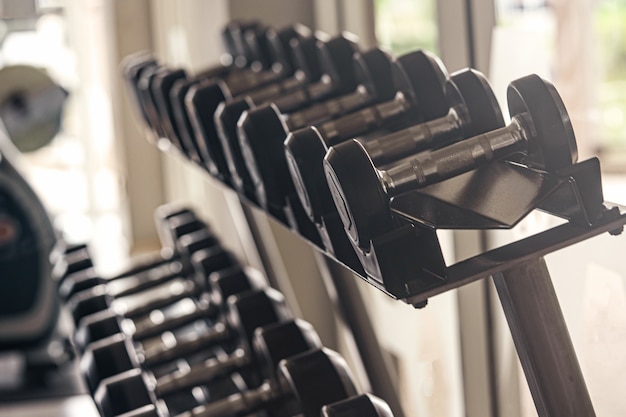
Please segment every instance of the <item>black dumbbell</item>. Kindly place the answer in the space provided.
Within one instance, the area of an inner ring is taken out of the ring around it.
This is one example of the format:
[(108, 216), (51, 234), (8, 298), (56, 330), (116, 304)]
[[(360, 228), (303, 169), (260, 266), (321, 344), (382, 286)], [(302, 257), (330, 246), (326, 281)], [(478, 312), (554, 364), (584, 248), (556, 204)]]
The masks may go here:
[(391, 90), (392, 99), (333, 120), (291, 132), (284, 143), (286, 160), (292, 182), (300, 200), (308, 216), (316, 225), (323, 239), (325, 248), (350, 266), (358, 265), (354, 252), (345, 235), (326, 184), (322, 161), (328, 146), (347, 140), (358, 134), (368, 133), (380, 136), (382, 132), (373, 130), (382, 126), (392, 131), (408, 125), (440, 116), (448, 106), (445, 99), (444, 90), (445, 69), (437, 58), (429, 53), (419, 50), (399, 57), (395, 60), (392, 67), (394, 86)]
[[(196, 386), (208, 384), (233, 372), (245, 371), (247, 387), (254, 388), (260, 385), (264, 380), (273, 376), (281, 360), (321, 347), (318, 335), (309, 323), (294, 320), (281, 323), (277, 323), (258, 328), (248, 335), (251, 339), (245, 343), (246, 347), (238, 349), (223, 359), (211, 358), (203, 363), (199, 363), (182, 372), (178, 371), (155, 378), (149, 374), (128, 373), (128, 378), (116, 377), (113, 383), (104, 383), (95, 395), (101, 405), (101, 409), (111, 409), (106, 403), (120, 403), (133, 408), (116, 407), (115, 414), (146, 406), (145, 399), (150, 398), (152, 403), (176, 392), (184, 391)], [(123, 387), (138, 387), (131, 392)], [(113, 396), (110, 392), (127, 393)]]
[(268, 288), (261, 290), (254, 290), (231, 296), (227, 301), (226, 311), (222, 320), (210, 325), (205, 322), (202, 327), (194, 326), (192, 331), (182, 327), (176, 334), (169, 332), (157, 338), (149, 339), (140, 344), (133, 343), (131, 339), (121, 334), (115, 335), (93, 343), (86, 350), (81, 362), (81, 367), (88, 386), (94, 392), (104, 379), (135, 368), (151, 369), (156, 366), (206, 350), (218, 344), (233, 341), (237, 342), (253, 332), (257, 328), (273, 323), (290, 320), (291, 315), (281, 294), (275, 290)]
[[(189, 123), (193, 131), (188, 135), (194, 143), (194, 148), (199, 152), (199, 156), (205, 167), (210, 173), (226, 183), (230, 183), (230, 174), (219, 141), (216, 136), (213, 120), (213, 114), (218, 104), (227, 97), (232, 97), (264, 85), (277, 82), (293, 74), (294, 66), (293, 58), (289, 52), (289, 43), (292, 39), (308, 35), (309, 30), (300, 25), (296, 25), (277, 31), (270, 29), (265, 37), (256, 40), (264, 39), (274, 60), (271, 70), (256, 74), (256, 78), (249, 78), (244, 82), (240, 80), (236, 83), (229, 78), (221, 79), (205, 79), (190, 86), (184, 98), (186, 111)], [(178, 95), (175, 91), (169, 94)], [(185, 125), (185, 118), (181, 124)]]
[[(244, 111), (238, 121), (237, 135), (229, 138), (228, 143), (233, 154), (241, 155), (242, 161), (238, 164), (250, 178), (247, 188), (255, 191), (254, 198), (258, 203), (280, 219), (286, 222), (282, 208), (285, 204), (283, 200), (285, 192), (276, 197), (271, 193), (273, 184), (277, 182), (276, 188), (284, 183), (280, 174), (275, 178), (264, 171), (257, 169), (254, 159), (260, 146), (269, 146), (268, 154), (273, 156), (276, 142), (282, 144), (286, 135), (284, 125), (289, 119), (289, 115), (282, 116), (280, 111), (299, 110), (320, 100), (343, 95), (354, 91), (359, 84), (353, 57), (358, 51), (355, 43), (344, 35), (325, 42), (318, 42), (318, 51), (323, 73), (320, 81), (278, 99), (272, 105), (266, 104)], [(267, 165), (272, 165), (272, 158), (268, 157)], [(271, 181), (270, 185), (264, 186), (264, 181)], [(363, 60), (356, 64), (364, 64)], [(261, 163), (264, 169), (265, 164)], [(282, 136), (282, 140), (277, 139)]]
[(256, 203), (256, 195), (251, 187), (252, 183), (244, 164), (237, 138), (237, 122), (243, 112), (254, 106), (270, 101), (276, 101), (282, 110), (289, 111), (295, 100), (289, 100), (294, 96), (290, 92), (303, 86), (319, 81), (322, 74), (322, 68), (317, 48), (319, 37), (311, 35), (292, 39), (290, 45), (296, 70), (293, 76), (282, 81), (247, 93), (243, 96), (236, 97), (220, 103), (217, 108), (213, 117), (217, 135), (220, 141), (232, 180), (233, 187), (252, 201)]
[[(508, 87), (507, 98), (512, 120), (508, 126), (490, 131), (433, 151), (420, 153), (379, 169), (374, 166), (367, 150), (367, 145), (352, 141), (331, 148), (325, 159), (324, 166), (329, 186), (347, 232), (353, 241), (363, 248), (374, 235), (394, 226), (389, 206), (389, 199), (393, 196), (430, 185), (477, 168), (493, 160), (507, 158), (521, 163), (531, 168), (553, 172), (573, 164), (577, 158), (576, 141), (570, 121), (561, 99), (553, 85), (534, 74), (514, 81)], [(490, 102), (484, 101), (478, 109), (482, 112), (489, 106), (498, 107), (493, 98)]]
[(352, 397), (323, 407), (321, 417), (393, 417), (393, 414), (388, 404), (383, 400), (371, 394), (363, 394), (358, 396)]
[(318, 417), (323, 406), (356, 395), (357, 391), (350, 371), (344, 359), (338, 354), (328, 349), (323, 348), (299, 354), (280, 362), (275, 379), (269, 379), (257, 388), (200, 406), (180, 415), (187, 417), (230, 417), (243, 416), (256, 411), (265, 410), (271, 415)]
[[(271, 101), (279, 112), (283, 114), (289, 113), (285, 120), (298, 120), (297, 124), (304, 120), (319, 120), (325, 116), (323, 111), (316, 110), (320, 108), (325, 110), (334, 109), (336, 113), (342, 113), (363, 105), (371, 100), (379, 99), (384, 100), (387, 92), (391, 91), (390, 56), (378, 48), (361, 54), (355, 53), (354, 60), (350, 73), (353, 77), (342, 77), (355, 87), (354, 91), (312, 105), (299, 111), (293, 112), (293, 101), (280, 97), (265, 102), (261, 102), (248, 95), (228, 105), (220, 105), (215, 114), (215, 122), (219, 128), (218, 132), (226, 153), (232, 155), (228, 162), (234, 178), (240, 178), (235, 184), (240, 192), (253, 201), (267, 208), (267, 201), (261, 192), (262, 199), (259, 203), (257, 195), (257, 186), (248, 172), (237, 134), (237, 123), (244, 111), (249, 111), (254, 107), (264, 105)], [(345, 59), (345, 51), (333, 50), (338, 56), (333, 60)], [(268, 143), (263, 136), (265, 132), (260, 131), (258, 139)], [(274, 117), (281, 119), (278, 113)]]
[(196, 218), (192, 212), (181, 211), (167, 219), (157, 220), (158, 228), (163, 247), (157, 254), (151, 254), (135, 258), (119, 272), (106, 277), (101, 276), (93, 266), (88, 249), (77, 251), (65, 257), (64, 265), (58, 269), (63, 269), (66, 273), (59, 287), (59, 294), (63, 300), (67, 300), (76, 293), (95, 286), (134, 276), (131, 280), (142, 281), (139, 277), (148, 275), (152, 277), (159, 275), (160, 271), (166, 274), (179, 273), (184, 273), (190, 269), (189, 254), (205, 246), (213, 246), (219, 243), (209, 230), (207, 225)]
[[(261, 289), (267, 286), (265, 278), (258, 272), (249, 268), (243, 269), (238, 266), (227, 268), (212, 272), (211, 255), (209, 251), (203, 251), (196, 254), (195, 264), (204, 264), (201, 269), (207, 271), (201, 273), (208, 281), (205, 286), (205, 291), (197, 295), (175, 300), (172, 303), (133, 318), (127, 318), (110, 309), (104, 310), (85, 317), (81, 321), (75, 334), (75, 344), (81, 351), (90, 343), (100, 340), (118, 333), (123, 333), (137, 341), (145, 339), (171, 330), (199, 319), (213, 319), (219, 315), (226, 300), (229, 296), (256, 289)], [(205, 258), (200, 261), (199, 257)]]
[(176, 276), (185, 276), (194, 270), (191, 261), (191, 256), (196, 252), (205, 248), (220, 248), (220, 243), (213, 233), (206, 228), (203, 224), (199, 224), (197, 230), (186, 233), (187, 228), (180, 229), (182, 234), (177, 240), (177, 249), (168, 256), (150, 259), (147, 263), (136, 265), (128, 270), (110, 277), (104, 277), (96, 273), (94, 267), (71, 275), (66, 278), (59, 288), (59, 294), (63, 299), (68, 301), (76, 295), (86, 290), (99, 285), (105, 285), (107, 289), (106, 293), (114, 297), (128, 295), (168, 280)]
[[(201, 150), (193, 137), (193, 128), (185, 107), (185, 97), (191, 87), (203, 81), (222, 76), (215, 74), (211, 71), (202, 71), (191, 76), (180, 77), (172, 83), (169, 93), (169, 106), (171, 106), (170, 122), (173, 128), (177, 130), (180, 142), (184, 144), (187, 157), (200, 166), (205, 166), (212, 163), (211, 159), (203, 162)], [(232, 22), (227, 25), (223, 34), (224, 44), (230, 43), (236, 52), (232, 61), (233, 65), (228, 66), (232, 69), (240, 69), (251, 66), (262, 68), (267, 66), (261, 60), (266, 58), (262, 56), (260, 44), (254, 39), (259, 36), (264, 36), (264, 31), (251, 24), (244, 25), (239, 22)], [(167, 97), (163, 90), (163, 100)], [(244, 35), (248, 31), (248, 36)]]
[[(242, 41), (243, 33), (246, 29), (259, 24), (255, 22), (250, 22), (232, 21), (225, 26), (221, 33), (221, 37), (225, 52), (220, 58), (220, 64), (203, 70), (198, 75), (205, 77), (216, 77), (223, 76), (236, 69), (244, 68), (252, 63), (254, 59), (250, 50)], [(140, 111), (142, 117), (148, 128), (153, 128), (143, 100), (137, 87), (141, 76), (141, 72), (149, 66), (156, 66), (157, 62), (151, 54), (143, 52), (126, 57), (122, 63), (122, 67), (124, 71), (124, 77), (133, 102)]]
[[(214, 113), (220, 103), (235, 96), (235, 93), (226, 88), (224, 83), (207, 83), (193, 86), (186, 98), (186, 105), (187, 111), (194, 125), (195, 139), (199, 141), (199, 145), (207, 147), (209, 153), (213, 152), (216, 158), (224, 163), (219, 168), (228, 171), (221, 176), (230, 175), (221, 144), (217, 134), (214, 119)], [(324, 74), (319, 81), (283, 95), (280, 101), (298, 103), (305, 103), (307, 98), (316, 94), (322, 98), (325, 94), (341, 93), (343, 88), (353, 87), (349, 76), (352, 71), (344, 69), (345, 57), (346, 52), (351, 53), (355, 50), (356, 46), (353, 40), (345, 36), (341, 36), (328, 40), (318, 42), (320, 64)]]
[[(75, 294), (68, 301), (67, 305), (77, 325), (87, 315), (111, 308), (117, 313), (130, 317), (133, 317), (156, 308), (163, 306), (189, 295), (195, 295), (201, 293), (207, 285), (202, 281), (207, 275), (193, 281), (194, 273), (191, 271), (185, 271), (180, 262), (174, 262), (144, 273), (119, 279), (93, 287)], [(209, 255), (202, 260), (206, 273), (230, 267), (236, 265), (237, 261), (231, 253), (218, 246), (209, 248)], [(204, 245), (194, 250), (194, 253), (208, 247)]]
[[(125, 77), (129, 85), (129, 89), (139, 105), (147, 125), (155, 134), (157, 138), (165, 138), (171, 131), (166, 128), (160, 115), (163, 106), (159, 110), (157, 93), (159, 89), (154, 86), (157, 79), (165, 76), (165, 68), (157, 63), (152, 57), (140, 57), (136, 59), (131, 58), (125, 67)], [(212, 78), (218, 76), (231, 76), (235, 73), (244, 71), (251, 67), (264, 68), (268, 67), (266, 58), (256, 56), (244, 38), (246, 33), (251, 40), (256, 36), (264, 36), (266, 28), (257, 22), (230, 22), (222, 32), (222, 39), (227, 53), (221, 57), (225, 65), (221, 63), (216, 66), (203, 70), (195, 75), (199, 78)]]

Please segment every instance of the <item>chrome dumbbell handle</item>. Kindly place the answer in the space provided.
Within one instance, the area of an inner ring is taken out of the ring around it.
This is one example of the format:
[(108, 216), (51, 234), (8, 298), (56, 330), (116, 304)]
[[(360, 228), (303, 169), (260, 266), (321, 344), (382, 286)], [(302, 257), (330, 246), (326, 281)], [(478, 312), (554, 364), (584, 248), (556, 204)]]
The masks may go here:
[(436, 183), (471, 170), (481, 165), (485, 162), (504, 157), (525, 149), (527, 142), (528, 125), (524, 120), (524, 115), (518, 115), (513, 118), (508, 126), (467, 139), (434, 151), (421, 153), (386, 170), (378, 170), (378, 174), (385, 190), (389, 196), (397, 195), (410, 190)]
[(197, 407), (188, 412), (179, 415), (178, 417), (232, 417), (246, 415), (252, 412), (260, 406), (269, 402), (277, 398), (281, 395), (281, 390), (269, 381), (267, 381), (258, 388), (235, 394), (221, 400), (215, 401), (205, 405)]
[(207, 360), (200, 364), (192, 366), (188, 371), (169, 374), (157, 379), (155, 386), (155, 392), (158, 397), (183, 389), (195, 386), (200, 385), (217, 377), (226, 374), (232, 370), (242, 368), (251, 362), (251, 355), (246, 353), (244, 349), (237, 349), (225, 359), (212, 358)]

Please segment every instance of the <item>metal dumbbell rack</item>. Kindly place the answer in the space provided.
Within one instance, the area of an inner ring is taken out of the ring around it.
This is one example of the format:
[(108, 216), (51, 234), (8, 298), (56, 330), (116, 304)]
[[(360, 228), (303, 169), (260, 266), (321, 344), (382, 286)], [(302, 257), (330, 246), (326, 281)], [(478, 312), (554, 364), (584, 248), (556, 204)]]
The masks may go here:
[[(557, 175), (538, 172), (508, 162), (495, 162), (477, 170), (446, 181), (438, 186), (396, 197), (391, 203), (393, 212), (407, 220), (407, 226), (373, 240), (373, 252), (361, 255), (367, 274), (359, 274), (364, 280), (393, 297), (416, 306), (423, 306), (429, 297), (487, 277), (492, 277), (512, 334), (539, 416), (594, 416), (594, 411), (543, 255), (545, 255), (603, 233), (619, 234), (626, 223), (626, 207), (603, 201), (599, 160), (594, 158), (574, 165), (568, 170)], [(535, 208), (566, 219), (565, 223), (523, 239), (483, 253), (451, 265), (446, 265), (436, 232), (440, 229), (511, 229)], [(484, 199), (484, 189), (496, 195), (508, 195), (493, 201)], [(336, 290), (346, 285), (334, 281)], [(506, 190), (516, 190), (514, 197)], [(242, 196), (244, 204), (253, 205)], [(324, 254), (337, 261), (331, 253)]]
[[(593, 158), (554, 172), (535, 170), (511, 161), (496, 161), (482, 167), (422, 189), (394, 197), (390, 204), (393, 215), (402, 220), (402, 226), (372, 238), (369, 251), (356, 251), (365, 272), (343, 264), (367, 282), (392, 297), (418, 307), (425, 306), (427, 298), (483, 278), (492, 277), (513, 337), (539, 416), (595, 416), (593, 407), (543, 256), (605, 232), (616, 235), (621, 233), (626, 220), (626, 207), (603, 201), (599, 160)], [(540, 210), (565, 220), (563, 224), (450, 265), (445, 262), (436, 231), (444, 229), (477, 230), (511, 229), (534, 210)], [(350, 284), (330, 272), (332, 292), (339, 294), (344, 318), (366, 339), (371, 327), (361, 325), (364, 306), (350, 297)], [(359, 346), (365, 363), (372, 367), (383, 365), (375, 349)], [(373, 381), (374, 390), (383, 396), (394, 385), (389, 381)], [(309, 240), (311, 244), (329, 258), (341, 263), (337, 258)], [(240, 193), (240, 199), (246, 207), (259, 207)], [(168, 147), (178, 158), (182, 154), (174, 147)], [(267, 213), (286, 226), (285, 220)], [(215, 183), (222, 187), (228, 186), (218, 179)]]

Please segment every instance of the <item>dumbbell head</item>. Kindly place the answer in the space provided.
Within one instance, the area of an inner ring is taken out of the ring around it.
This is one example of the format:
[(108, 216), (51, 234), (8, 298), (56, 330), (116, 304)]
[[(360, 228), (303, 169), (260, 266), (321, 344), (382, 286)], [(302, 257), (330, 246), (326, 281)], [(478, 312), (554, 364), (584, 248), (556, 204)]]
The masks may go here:
[(352, 375), (344, 359), (339, 354), (324, 348), (303, 353), (282, 361), (279, 366), (279, 379), (290, 389), (295, 401), (295, 409), (299, 411), (290, 415), (300, 414), (306, 417), (318, 417), (323, 406), (327, 405), (358, 394)]
[(139, 109), (141, 118), (147, 127), (151, 128), (151, 120), (138, 87), (143, 71), (151, 67), (155, 67), (157, 64), (156, 60), (149, 54), (142, 53), (141, 55), (137, 56), (130, 55), (124, 62), (123, 65), (126, 84), (131, 95), (132, 100), (135, 104), (135, 107)]
[(528, 134), (527, 139), (527, 150), (522, 161), (532, 167), (554, 172), (571, 165), (577, 161), (578, 154), (576, 141), (570, 118), (560, 96), (552, 84), (534, 74), (512, 81), (507, 90), (507, 100), (511, 117), (519, 116), (530, 125), (525, 127)]
[[(352, 240), (362, 248), (368, 248), (372, 238), (393, 228), (395, 224), (389, 209), (389, 196), (384, 188), (376, 168), (363, 144), (355, 140), (351, 140), (330, 148), (324, 159), (323, 166), (329, 190), (346, 231)], [(478, 72), (470, 70), (456, 73), (446, 83), (445, 93), (448, 106), (455, 108), (464, 114), (461, 121), (463, 136), (468, 137), (501, 127), (503, 123), (500, 109), (491, 89), (484, 77)]]
[(358, 396), (349, 398), (323, 407), (321, 417), (394, 417), (388, 404), (381, 399), (370, 394), (363, 394)]
[(448, 112), (449, 106), (445, 98), (442, 87), (448, 77), (446, 69), (438, 57), (427, 51), (420, 50), (397, 57), (394, 63), (392, 74), (396, 91), (400, 92), (411, 102), (411, 106), (404, 118), (413, 124), (443, 116)]
[(292, 319), (291, 313), (287, 307), (283, 297), (278, 291), (269, 288), (262, 290), (255, 290), (232, 296), (228, 300), (228, 306), (225, 314), (227, 323), (225, 331), (209, 332), (193, 340), (178, 343), (173, 347), (137, 352), (129, 337), (121, 334), (115, 335), (94, 343), (87, 348), (81, 362), (81, 367), (90, 388), (94, 391), (103, 379), (129, 370), (138, 367), (150, 367), (192, 354), (201, 349), (205, 349), (225, 340), (225, 336), (244, 344), (248, 344), (256, 328), (275, 323)]
[(319, 338), (310, 324), (299, 320), (285, 322), (273, 324), (256, 329), (252, 343), (254, 351), (238, 348), (225, 358), (211, 363), (207, 362), (192, 366), (188, 373), (174, 373), (165, 375), (157, 379), (155, 390), (160, 397), (201, 384), (206, 384), (233, 372), (239, 372), (246, 381), (248, 386), (257, 387), (266, 379), (276, 380), (276, 369), (282, 360), (313, 349), (322, 348)]
[(396, 91), (394, 87), (392, 75), (392, 62), (394, 58), (391, 54), (379, 48), (374, 48), (363, 53), (355, 53), (353, 56), (354, 73), (357, 85), (366, 89), (380, 101), (384, 101), (392, 99)]
[(76, 347), (82, 351), (91, 343), (119, 333), (124, 333), (136, 340), (141, 340), (154, 335), (188, 323), (203, 316), (210, 317), (214, 316), (225, 308), (225, 301), (229, 296), (248, 291), (261, 289), (267, 286), (263, 276), (257, 271), (250, 268), (242, 269), (238, 266), (214, 270), (226, 264), (213, 263), (213, 273), (209, 268), (211, 254), (206, 254), (204, 275), (209, 274), (204, 280), (209, 281), (210, 295), (210, 300), (199, 299), (195, 301), (187, 298), (166, 306), (166, 310), (175, 309), (171, 312), (166, 312), (166, 316), (161, 315), (160, 321), (156, 324), (152, 318), (155, 311), (143, 316), (136, 317), (131, 320), (125, 320), (118, 314), (110, 309), (97, 312), (83, 318), (77, 327), (74, 339)]
[(182, 69), (175, 69), (163, 68), (156, 76), (151, 86), (155, 100), (155, 106), (167, 137), (176, 148), (185, 155), (187, 155), (187, 149), (186, 144), (182, 141), (178, 126), (175, 122), (172, 105), (170, 98), (171, 89), (176, 81), (181, 80), (186, 80), (188, 76), (186, 71)]
[[(373, 87), (375, 91), (385, 91), (384, 100), (390, 100), (398, 91), (407, 96), (411, 104), (409, 112), (403, 116), (403, 120), (410, 119), (414, 122), (441, 116), (448, 111), (449, 105), (446, 101), (443, 85), (446, 73), (440, 61), (432, 54), (419, 50), (394, 59), (393, 64), (389, 69), (391, 75), (386, 77), (382, 74), (373, 74), (362, 79), (383, 80), (393, 77), (393, 83), (389, 82)], [(325, 179), (322, 161), (328, 146), (327, 140), (317, 128), (310, 126), (290, 133), (285, 143), (285, 154), (288, 160), (288, 165), (296, 190), (306, 212), (313, 221), (319, 222), (322, 215), (334, 211), (334, 204)], [(357, 70), (361, 72), (365, 68), (387, 68), (383, 61), (375, 64), (356, 66)], [(350, 138), (341, 136), (332, 140), (333, 144)], [(365, 54), (363, 56), (380, 61), (384, 57), (375, 55), (369, 56)]]
[(281, 323), (271, 324), (267, 326), (256, 328), (252, 342), (253, 349), (258, 363), (260, 373), (266, 377), (273, 378), (280, 362), (285, 359), (312, 349), (316, 349), (322, 347), (318, 334), (310, 323), (300, 320), (294, 320)]
[(339, 95), (354, 90), (357, 85), (357, 81), (356, 76), (353, 70), (352, 59), (354, 53), (358, 52), (358, 38), (354, 35), (345, 31), (340, 36), (329, 39), (320, 39), (317, 44), (322, 73), (329, 78), (335, 87), (333, 93)]
[(284, 195), (289, 193), (294, 189), (289, 177), (282, 176), (278, 173), (288, 172), (286, 161), (282, 158), (275, 158), (282, 150), (282, 143), (286, 135), (287, 128), (281, 119), (279, 109), (273, 104), (261, 106), (243, 113), (238, 123), (238, 136), (243, 158), (254, 187), (259, 204), (263, 207), (273, 205), (280, 206), (284, 205)]

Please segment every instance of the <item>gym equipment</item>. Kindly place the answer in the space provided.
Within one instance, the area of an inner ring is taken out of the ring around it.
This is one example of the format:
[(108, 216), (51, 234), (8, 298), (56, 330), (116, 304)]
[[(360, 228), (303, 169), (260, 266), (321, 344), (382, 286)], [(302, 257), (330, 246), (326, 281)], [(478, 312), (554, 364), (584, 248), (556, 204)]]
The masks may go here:
[[(250, 389), (260, 385), (265, 378), (272, 378), (281, 360), (321, 347), (318, 336), (310, 324), (300, 321), (289, 321), (256, 328), (246, 336), (251, 339), (242, 339), (245, 348), (239, 348), (223, 359), (213, 358), (193, 366), (184, 372), (176, 372), (156, 378), (146, 373), (128, 372), (128, 379), (118, 375), (112, 384), (105, 383), (95, 395), (100, 404), (112, 402), (125, 404), (125, 409), (117, 406), (116, 413), (125, 412), (146, 406), (145, 399), (150, 399), (153, 404), (167, 395), (199, 385), (210, 383), (218, 377), (222, 377), (236, 371), (244, 371), (244, 379)], [(101, 409), (108, 409), (106, 405)], [(117, 392), (115, 396), (110, 393)]]
[(381, 399), (371, 394), (363, 394), (358, 396), (352, 397), (323, 407), (321, 417), (394, 417), (390, 409), (388, 404)]
[(56, 250), (57, 239), (54, 229), (42, 203), (11, 161), (18, 158), (17, 150), (0, 129), (0, 203), (0, 268), (2, 275), (0, 282), (0, 349), (32, 345), (43, 341), (50, 336), (56, 326), (59, 310), (59, 304), (54, 294), (54, 284), (51, 278), (52, 272), (51, 258)]
[[(199, 319), (215, 319), (222, 311), (222, 307), (229, 296), (255, 289), (261, 289), (267, 286), (265, 279), (259, 272), (249, 268), (243, 269), (238, 266), (222, 269), (212, 272), (208, 262), (202, 269), (207, 269), (207, 273), (203, 274), (208, 282), (206, 291), (196, 296), (183, 298), (143, 315), (139, 315), (132, 319), (123, 316), (110, 309), (95, 313), (84, 318), (78, 327), (75, 336), (75, 343), (82, 351), (90, 343), (118, 333), (122, 333), (132, 337), (136, 342), (171, 330)], [(206, 260), (210, 259), (210, 252), (196, 254), (206, 256)], [(196, 263), (203, 262), (196, 259)]]
[(197, 274), (197, 279), (193, 281), (193, 272), (183, 272), (179, 263), (167, 264), (163, 267), (145, 273), (118, 279), (105, 284), (101, 284), (78, 293), (71, 297), (67, 303), (68, 308), (77, 325), (86, 316), (103, 310), (112, 309), (117, 313), (129, 317), (133, 317), (171, 303), (187, 296), (201, 294), (206, 286), (206, 277), (212, 272), (234, 266), (237, 262), (232, 254), (220, 247), (214, 247), (201, 259), (203, 272)]
[[(206, 152), (218, 161), (217, 171), (209, 170), (214, 175), (222, 175), (218, 178), (230, 178), (230, 173), (222, 147), (216, 131), (214, 120), (214, 113), (220, 103), (233, 98), (245, 91), (233, 92), (223, 83), (207, 81), (193, 86), (187, 94), (185, 99), (187, 112), (194, 127), (194, 136), (199, 146), (206, 148)], [(344, 35), (323, 42), (319, 41), (317, 45), (320, 63), (324, 75), (333, 70), (334, 78), (321, 77), (319, 81), (283, 95), (280, 100), (297, 103), (303, 101), (302, 94), (303, 89), (314, 91), (318, 94), (330, 94), (344, 84), (337, 84), (341, 82), (345, 84), (341, 65), (345, 59), (345, 51), (354, 51), (356, 47), (354, 41)], [(342, 54), (336, 53), (341, 50)], [(305, 36), (296, 38), (307, 38)]]
[[(392, 100), (352, 113), (340, 118), (291, 132), (284, 143), (285, 155), (291, 178), (301, 203), (310, 219), (314, 222), (322, 238), (326, 250), (351, 267), (359, 262), (350, 243), (348, 242), (328, 188), (323, 170), (322, 160), (329, 146), (334, 145), (360, 134), (371, 133), (371, 129), (385, 126), (392, 131), (423, 120), (429, 120), (443, 113), (442, 103), (449, 108), (451, 104), (445, 97), (443, 81), (446, 72), (439, 60), (431, 54), (419, 50), (399, 57), (393, 63), (394, 86), (391, 90)], [(401, 140), (403, 134), (410, 135), (411, 127), (383, 137), (392, 141)], [(373, 138), (367, 138), (363, 140), (382, 141), (380, 132)]]
[[(323, 112), (315, 110), (321, 106), (323, 110), (335, 109), (335, 113), (340, 114), (370, 101), (378, 99), (383, 100), (387, 94), (391, 91), (390, 56), (379, 48), (361, 54), (356, 52), (352, 66), (352, 77), (343, 77), (353, 83), (356, 91), (335, 97), (295, 112), (291, 110), (302, 107), (299, 103), (296, 107), (292, 101), (286, 100), (283, 96), (261, 103), (253, 97), (247, 96), (227, 105), (222, 105), (216, 110), (215, 121), (218, 127), (219, 136), (224, 145), (225, 152), (230, 153), (229, 166), (232, 172), (237, 172), (240, 179), (236, 184), (238, 190), (255, 203), (260, 203), (263, 207), (267, 207), (267, 202), (262, 193), (259, 201), (257, 187), (250, 175), (246, 166), (237, 134), (237, 123), (244, 111), (248, 111), (256, 106), (267, 104), (271, 101), (282, 114), (289, 113), (286, 120), (298, 120), (298, 123), (320, 120), (329, 116)], [(337, 56), (331, 56), (333, 62), (337, 62), (341, 59), (345, 59), (343, 51), (335, 50)], [(265, 142), (264, 132), (261, 130), (259, 139)], [(276, 117), (280, 118), (278, 113)]]
[(91, 344), (80, 362), (88, 387), (94, 392), (104, 379), (135, 368), (149, 369), (163, 363), (187, 356), (220, 343), (232, 340), (238, 341), (250, 334), (258, 327), (291, 319), (291, 315), (281, 294), (275, 290), (267, 288), (262, 290), (254, 290), (231, 296), (227, 301), (226, 311), (222, 320), (210, 326), (205, 324), (202, 328), (194, 328), (193, 332), (183, 331), (179, 333), (180, 340), (170, 331), (167, 336), (150, 341), (145, 341), (137, 347), (126, 335), (118, 334)]
[(199, 153), (199, 158), (204, 163), (204, 167), (210, 173), (230, 185), (230, 175), (213, 123), (213, 114), (218, 104), (226, 99), (268, 84), (280, 81), (291, 76), (295, 70), (289, 44), (292, 39), (310, 36), (310, 30), (300, 25), (276, 31), (270, 29), (265, 37), (269, 50), (268, 52), (274, 60), (273, 70), (266, 71), (264, 77), (260, 72), (254, 79), (250, 78), (245, 82), (235, 82), (229, 79), (206, 79), (192, 85), (185, 95), (185, 106), (187, 115), (193, 131), (189, 135)]
[(197, 219), (193, 213), (181, 213), (162, 222), (160, 234), (163, 247), (159, 253), (137, 258), (120, 272), (107, 277), (100, 276), (94, 267), (87, 247), (74, 251), (64, 257), (63, 261), (57, 263), (55, 270), (57, 280), (62, 280), (59, 289), (59, 296), (66, 301), (77, 293), (101, 284), (111, 284), (118, 289), (116, 295), (127, 294), (142, 288), (150, 282), (158, 282), (167, 279), (167, 275), (188, 273), (192, 268), (190, 261), (190, 255), (204, 247), (217, 247), (219, 243), (206, 224)]
[[(224, 76), (254, 66), (256, 70), (267, 67), (267, 63), (261, 57), (257, 57), (245, 38), (246, 34), (251, 41), (256, 36), (263, 36), (264, 31), (258, 22), (252, 22), (232, 21), (222, 29), (222, 41), (226, 51), (222, 56), (218, 65), (202, 70), (196, 74), (195, 78), (200, 79)], [(153, 131), (157, 138), (165, 138), (165, 130), (161, 122), (156, 106), (150, 95), (150, 83), (145, 82), (140, 86), (144, 71), (148, 69), (154, 71), (159, 70), (160, 67), (152, 55), (144, 52), (128, 56), (122, 64), (124, 70), (124, 74), (132, 99), (140, 110), (140, 114), (148, 130)]]
[[(451, 75), (445, 86), (445, 100), (449, 108), (447, 115), (397, 131), (388, 135), (359, 140), (373, 164), (389, 163), (395, 159), (429, 149), (443, 147), (470, 137), (502, 127), (504, 123), (498, 103), (485, 77), (480, 73), (467, 68)], [(337, 221), (341, 218), (343, 225), (348, 224), (337, 211), (331, 192), (327, 184), (322, 155), (328, 147), (325, 136), (317, 129), (295, 131), (286, 142), (286, 153), (291, 163), (289, 166), (300, 197), (309, 215), (316, 224), (324, 225), (334, 219), (333, 237), (339, 242), (340, 234), (336, 227)], [(348, 191), (362, 196), (367, 203), (355, 203), (347, 199), (344, 204), (353, 206), (357, 217), (351, 224), (352, 230), (363, 230), (355, 241), (361, 247), (367, 247), (370, 238), (381, 231), (390, 229), (392, 220), (386, 222), (371, 215), (379, 209), (374, 207), (365, 189), (368, 185), (357, 165), (353, 168), (352, 161), (341, 161), (342, 156), (347, 155), (344, 149), (355, 145), (356, 140), (340, 145), (334, 140), (329, 164), (346, 164), (344, 170), (354, 173), (351, 185), (344, 181), (345, 187), (355, 186), (354, 190)], [(320, 226), (323, 231), (330, 228)]]
[(307, 417), (318, 417), (323, 406), (357, 394), (351, 373), (342, 357), (329, 349), (323, 348), (299, 354), (288, 359), (281, 361), (277, 371), (276, 379), (265, 381), (260, 387), (237, 394), (228, 397), (196, 408), (182, 415), (186, 417), (211, 417), (242, 416), (261, 409), (269, 410), (270, 414), (276, 413), (280, 415), (301, 415)]
[(251, 180), (244, 163), (237, 137), (237, 122), (243, 112), (254, 106), (270, 101), (276, 102), (283, 110), (287, 111), (300, 105), (292, 100), (293, 96), (290, 92), (302, 86), (311, 84), (319, 81), (322, 74), (321, 54), (317, 54), (318, 39), (324, 35), (314, 36), (310, 35), (292, 39), (290, 45), (296, 70), (293, 76), (279, 83), (271, 84), (266, 87), (251, 91), (242, 96), (232, 98), (219, 104), (214, 114), (214, 122), (232, 180), (233, 187), (252, 201), (256, 203), (256, 197)]

